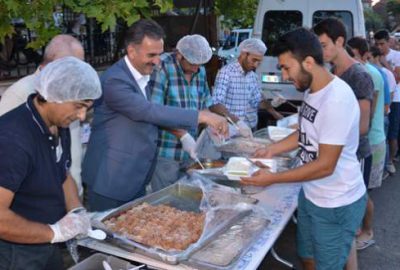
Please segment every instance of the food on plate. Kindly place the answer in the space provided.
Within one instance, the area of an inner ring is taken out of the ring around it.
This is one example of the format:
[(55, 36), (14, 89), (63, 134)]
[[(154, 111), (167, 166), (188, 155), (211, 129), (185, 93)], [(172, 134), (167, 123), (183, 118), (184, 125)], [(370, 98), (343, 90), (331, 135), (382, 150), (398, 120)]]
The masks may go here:
[(183, 250), (187, 249), (189, 245), (198, 241), (202, 233), (205, 221), (205, 214), (185, 211), (166, 205), (152, 205), (144, 203), (131, 208), (117, 216), (104, 221), (107, 228), (137, 242), (153, 247), (162, 249), (167, 251), (174, 250)]

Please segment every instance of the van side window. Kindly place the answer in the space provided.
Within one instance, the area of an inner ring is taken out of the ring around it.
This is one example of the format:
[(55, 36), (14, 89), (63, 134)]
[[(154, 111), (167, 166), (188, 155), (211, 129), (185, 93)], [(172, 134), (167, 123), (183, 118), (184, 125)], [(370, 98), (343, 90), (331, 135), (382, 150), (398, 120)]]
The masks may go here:
[(353, 17), (350, 11), (327, 11), (323, 10), (325, 11), (318, 11), (314, 12), (312, 20), (312, 24), (313, 26), (317, 24), (321, 21), (326, 18), (333, 17), (340, 19), (345, 25), (346, 26), (347, 38), (348, 39), (352, 38), (354, 36), (353, 23)]
[[(302, 26), (302, 20), (303, 16), (300, 11), (267, 11), (264, 16), (263, 28), (262, 31), (262, 39), (269, 49), (274, 44), (275, 44), (279, 37), (283, 35), (284, 33)], [(270, 55), (271, 50), (267, 50), (267, 55)]]

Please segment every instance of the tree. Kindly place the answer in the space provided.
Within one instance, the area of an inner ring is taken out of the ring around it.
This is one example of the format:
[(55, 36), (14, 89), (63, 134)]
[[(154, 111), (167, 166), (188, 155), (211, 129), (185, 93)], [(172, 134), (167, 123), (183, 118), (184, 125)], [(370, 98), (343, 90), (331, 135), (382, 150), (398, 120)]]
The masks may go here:
[(382, 18), (376, 13), (371, 9), (365, 9), (364, 12), (365, 22), (365, 26), (367, 33), (373, 32), (384, 27), (384, 22)]
[(222, 25), (230, 28), (235, 27), (239, 27), (243, 28), (252, 27), (254, 23), (254, 18), (257, 10), (258, 0), (234, 0), (236, 1), (228, 0), (216, 0), (215, 3), (216, 15), (223, 15)]
[(386, 9), (387, 11), (391, 20), (390, 20), (391, 22), (390, 23), (392, 28), (395, 28), (400, 25), (400, 4), (399, 0), (390, 0), (387, 2)]
[(396, 17), (400, 16), (400, 2), (397, 0), (389, 0), (387, 3), (387, 11), (392, 14), (392, 15)]
[(29, 30), (34, 31), (37, 38), (30, 43), (28, 47), (37, 48), (45, 45), (49, 39), (61, 31), (54, 25), (53, 14), (53, 9), (58, 5), (62, 5), (68, 8), (73, 12), (84, 14), (88, 18), (94, 18), (97, 22), (101, 24), (102, 31), (113, 28), (116, 24), (118, 18), (130, 25), (142, 16), (149, 17), (152, 9), (159, 7), (161, 14), (172, 8), (172, 0), (119, 0), (117, 1), (107, 0), (27, 0), (23, 1), (17, 0), (2, 0), (0, 3), (0, 43), (3, 43), (6, 36), (10, 36), (16, 31), (11, 22), (16, 18), (22, 18)]

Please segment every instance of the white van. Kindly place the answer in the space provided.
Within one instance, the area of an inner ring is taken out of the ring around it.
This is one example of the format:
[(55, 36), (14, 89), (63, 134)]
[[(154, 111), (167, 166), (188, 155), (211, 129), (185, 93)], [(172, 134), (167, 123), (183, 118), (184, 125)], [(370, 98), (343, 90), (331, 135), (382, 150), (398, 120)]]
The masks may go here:
[(230, 61), (235, 59), (239, 56), (239, 52), (238, 47), (239, 45), (242, 41), (251, 37), (253, 29), (234, 29), (226, 39), (223, 44), (223, 45), (218, 51), (218, 56), (224, 58), (226, 58), (230, 63)]
[[(365, 27), (362, 0), (356, 0), (260, 0), (256, 16), (253, 32), (253, 37), (260, 38), (264, 41), (268, 48), (271, 48), (276, 40), (286, 32), (301, 26), (311, 28), (323, 19), (329, 17), (336, 17), (342, 20), (346, 26), (348, 39), (354, 36), (361, 36), (365, 37)], [(262, 63), (257, 70), (262, 86), (264, 97), (271, 99), (278, 94), (289, 100), (302, 100), (303, 94), (299, 93), (290, 82), (282, 80), (281, 73), (277, 67), (278, 62), (276, 58), (270, 56), (271, 51), (268, 49)]]

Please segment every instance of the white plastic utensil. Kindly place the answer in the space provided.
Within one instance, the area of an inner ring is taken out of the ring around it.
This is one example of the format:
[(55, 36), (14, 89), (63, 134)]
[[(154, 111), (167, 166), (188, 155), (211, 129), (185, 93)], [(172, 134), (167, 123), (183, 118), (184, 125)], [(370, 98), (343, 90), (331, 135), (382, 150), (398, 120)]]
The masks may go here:
[(202, 170), (205, 170), (205, 168), (203, 164), (202, 164), (198, 158), (196, 158), (195, 161), (196, 162), (198, 163)]
[(98, 240), (104, 240), (106, 237), (107, 236), (105, 232), (99, 229), (94, 230), (90, 229), (88, 232), (88, 237)]
[(103, 263), (104, 270), (112, 270), (111, 266), (110, 265), (107, 261), (103, 260), (102, 265)]
[(129, 269), (127, 270), (136, 270), (140, 269), (146, 265), (143, 264)]

